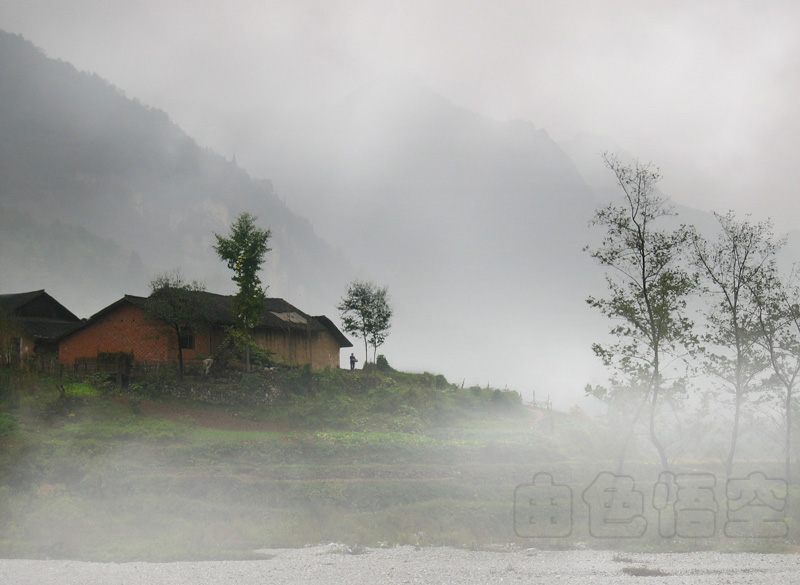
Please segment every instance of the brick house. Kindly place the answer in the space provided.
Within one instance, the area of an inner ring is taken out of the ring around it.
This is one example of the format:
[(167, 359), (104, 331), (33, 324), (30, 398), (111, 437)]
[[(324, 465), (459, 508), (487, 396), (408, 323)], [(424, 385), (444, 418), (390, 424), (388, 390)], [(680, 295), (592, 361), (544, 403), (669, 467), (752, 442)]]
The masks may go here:
[(5, 325), (0, 333), (5, 339), (0, 340), (0, 344), (8, 351), (3, 352), (3, 361), (37, 355), (58, 353), (58, 339), (66, 332), (77, 327), (82, 322), (79, 318), (43, 290), (0, 295), (0, 317)]
[[(205, 292), (197, 292), (198, 301), (202, 303), (208, 322), (208, 326), (183, 332), (180, 341), (174, 329), (146, 313), (147, 298), (128, 295), (106, 307), (91, 317), (81, 326), (63, 336), (59, 341), (59, 359), (62, 364), (74, 364), (81, 360), (97, 358), (100, 353), (126, 352), (133, 355), (134, 362), (165, 363), (178, 361), (178, 344), (181, 343), (183, 358), (186, 364), (209, 357), (225, 339), (225, 329), (236, 323), (232, 309), (232, 297)], [(327, 317), (307, 315), (281, 298), (268, 298), (265, 303), (259, 322), (252, 332), (255, 342), (273, 352), (273, 358), (280, 362), (293, 365), (309, 365), (315, 370), (340, 367), (340, 348), (353, 347), (351, 343)]]

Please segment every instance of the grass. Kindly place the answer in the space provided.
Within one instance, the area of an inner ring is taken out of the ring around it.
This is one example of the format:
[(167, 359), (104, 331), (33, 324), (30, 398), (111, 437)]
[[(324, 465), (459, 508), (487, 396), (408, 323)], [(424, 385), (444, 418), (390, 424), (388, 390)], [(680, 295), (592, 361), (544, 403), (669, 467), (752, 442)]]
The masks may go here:
[[(573, 486), (573, 503), (580, 503), (581, 490), (591, 483), (596, 472), (613, 468), (604, 428), (592, 422), (563, 416), (550, 423), (510, 394), (487, 388), (458, 388), (437, 375), (384, 372), (358, 373), (290, 371), (246, 377), (240, 385), (234, 380), (138, 385), (138, 395), (158, 403), (131, 403), (128, 396), (86, 383), (66, 384), (61, 395), (58, 380), (29, 376), (11, 381), (17, 387), (0, 389), (1, 415), (12, 423), (0, 438), (0, 557), (93, 559), (103, 561), (254, 558), (256, 548), (304, 545), (326, 541), (343, 542), (355, 550), (383, 544), (446, 545), (478, 548), (506, 542), (520, 547), (563, 548), (581, 544), (626, 550), (679, 550), (683, 547), (780, 549), (795, 542), (731, 542), (720, 538), (689, 542), (662, 540), (652, 532), (636, 541), (591, 540), (586, 510), (575, 504), (572, 533), (568, 539), (521, 538), (514, 534), (515, 492), (519, 485), (531, 483), (534, 472), (549, 471), (556, 482)], [(636, 467), (637, 481), (655, 483), (658, 467), (645, 460)], [(658, 523), (652, 510), (647, 518), (652, 528)], [(800, 517), (793, 508), (786, 518)]]
[(86, 382), (73, 382), (64, 386), (66, 395), (71, 398), (80, 398), (95, 397), (100, 395), (100, 392), (98, 388)]

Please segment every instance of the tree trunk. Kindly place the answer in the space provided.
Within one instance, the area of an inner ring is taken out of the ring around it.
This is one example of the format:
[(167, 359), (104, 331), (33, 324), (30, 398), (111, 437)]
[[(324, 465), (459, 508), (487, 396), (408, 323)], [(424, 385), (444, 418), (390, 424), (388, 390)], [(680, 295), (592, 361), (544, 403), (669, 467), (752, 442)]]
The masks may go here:
[(785, 479), (787, 484), (791, 485), (791, 425), (792, 424), (791, 411), (792, 389), (788, 386), (785, 407), (785, 459)]
[(177, 338), (178, 351), (179, 371), (179, 380), (183, 380), (184, 372), (184, 368), (182, 351), (181, 334), (180, 327), (176, 324), (175, 327)]
[(664, 449), (657, 437), (655, 431), (655, 414), (658, 394), (658, 390), (654, 389), (651, 405), (649, 429), (651, 442), (656, 449), (660, 457), (663, 471), (669, 471), (669, 463)]
[(250, 332), (248, 328), (245, 337), (245, 360), (246, 372), (251, 372), (250, 359)]
[(741, 392), (737, 391), (736, 398), (734, 419), (731, 440), (731, 444), (726, 463), (726, 474), (729, 479), (732, 474), (732, 469), (738, 438), (738, 433), (742, 399)]
[(661, 460), (663, 471), (669, 472), (669, 463), (664, 448), (656, 436), (655, 425), (655, 417), (660, 388), (661, 377), (660, 376), (660, 348), (657, 344), (654, 348), (654, 354), (653, 371), (651, 384), (652, 392), (652, 397), (649, 421), (649, 431), (651, 442), (657, 451)]
[(649, 392), (642, 397), (641, 403), (637, 409), (634, 417), (631, 423), (630, 430), (627, 437), (624, 442), (619, 454), (616, 475), (622, 475), (626, 456), (626, 453), (635, 431), (635, 427), (640, 418), (648, 399)]

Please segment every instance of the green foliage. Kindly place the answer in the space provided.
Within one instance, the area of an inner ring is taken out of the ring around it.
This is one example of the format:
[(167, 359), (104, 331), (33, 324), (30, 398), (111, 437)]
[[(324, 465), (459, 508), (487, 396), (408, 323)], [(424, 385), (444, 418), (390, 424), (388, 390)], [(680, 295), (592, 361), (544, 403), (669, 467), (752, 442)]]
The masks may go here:
[(656, 222), (674, 213), (666, 200), (658, 194), (655, 187), (661, 173), (647, 165), (626, 166), (613, 156), (603, 155), (606, 165), (615, 175), (623, 194), (621, 205), (611, 204), (597, 211), (591, 223), (606, 230), (601, 246), (589, 251), (592, 257), (607, 270), (606, 279), (609, 295), (603, 298), (589, 297), (587, 303), (614, 322), (610, 332), (618, 340), (610, 345), (594, 344), (592, 349), (605, 365), (614, 369), (613, 383), (616, 388), (638, 389), (643, 403), (650, 401), (650, 438), (660, 455), (664, 469), (668, 468), (667, 456), (655, 432), (654, 421), (660, 395), (665, 391), (667, 375), (680, 378), (686, 375), (685, 368), (678, 367), (668, 372), (665, 364), (688, 350), (694, 343), (693, 324), (686, 314), (687, 299), (696, 287), (695, 279), (679, 262), (690, 234), (684, 229), (669, 231), (660, 228)]
[(255, 222), (257, 218), (243, 211), (232, 224), (230, 236), (226, 238), (214, 233), (217, 242), (213, 249), (234, 273), (233, 280), (240, 289), (234, 299), (234, 308), (237, 318), (244, 328), (250, 329), (257, 324), (266, 296), (258, 275), (265, 255), (270, 249), (266, 244), (272, 232), (255, 227)]
[(231, 327), (226, 330), (226, 336), (214, 351), (213, 358), (212, 371), (219, 373), (223, 371), (232, 360), (239, 360), (246, 361), (248, 357), (252, 365), (263, 367), (271, 367), (275, 365), (274, 352), (258, 344), (246, 333), (235, 327)]
[(65, 392), (68, 397), (79, 398), (97, 397), (99, 393), (96, 387), (88, 382), (76, 382), (65, 385)]
[(377, 356), (375, 364), (377, 370), (382, 372), (393, 371), (385, 355), (381, 354)]
[[(213, 249), (234, 273), (233, 280), (238, 286), (238, 291), (233, 300), (233, 306), (239, 328), (248, 336), (250, 329), (258, 323), (266, 298), (266, 293), (258, 276), (265, 255), (270, 249), (266, 244), (271, 235), (270, 231), (255, 227), (255, 217), (246, 212), (242, 212), (231, 226), (231, 236), (226, 238), (214, 233), (217, 242)], [(250, 344), (245, 344), (245, 360), (247, 369), (250, 369)]]
[[(578, 489), (589, 485), (599, 470), (608, 470), (608, 445), (615, 430), (566, 413), (535, 413), (519, 404), (513, 393), (485, 387), (459, 388), (432, 374), (286, 371), (245, 375), (240, 381), (257, 391), (266, 384), (298, 383), (298, 393), (284, 392), (281, 400), (268, 408), (222, 408), (181, 400), (163, 406), (184, 408), (198, 415), (198, 422), (132, 414), (118, 397), (88, 397), (74, 403), (73, 414), (52, 424), (27, 412), (26, 403), (54, 396), (54, 380), (40, 379), (25, 390), (19, 430), (2, 440), (0, 452), (0, 556), (20, 558), (64, 558), (111, 561), (159, 561), (251, 558), (254, 548), (300, 546), (325, 540), (350, 543), (354, 552), (380, 543), (483, 548), (499, 542), (529, 547), (530, 540), (513, 538), (512, 498), (518, 485), (529, 482), (533, 471), (547, 469), (559, 483)], [(261, 420), (264, 430), (228, 430), (199, 424), (200, 415), (211, 412)], [(539, 548), (569, 547), (590, 541), (586, 506), (575, 506), (574, 535), (557, 541), (537, 541)], [(320, 405), (337, 411), (340, 423), (355, 424), (354, 411), (375, 427), (327, 428), (320, 420), (301, 418)], [(690, 545), (658, 538), (654, 536), (634, 543), (602, 542), (611, 547), (651, 547), (670, 551)], [(796, 546), (794, 537), (777, 545), (765, 542), (741, 544), (719, 538), (698, 545), (709, 548), (745, 546), (761, 549)], [(659, 470), (645, 461), (631, 472), (643, 486), (657, 482)], [(798, 510), (795, 487), (787, 503), (787, 521), (794, 528)], [(443, 404), (451, 405), (449, 424), (429, 423)], [(295, 424), (269, 424), (277, 411), (296, 414)], [(657, 510), (645, 506), (649, 525), (658, 526)], [(758, 465), (770, 477), (776, 470)]]
[(99, 373), (95, 373), (86, 378), (86, 383), (98, 393), (106, 395), (116, 392), (119, 388), (118, 384), (112, 378), (105, 374)]
[(707, 329), (703, 340), (706, 346), (704, 369), (720, 383), (724, 392), (733, 395), (734, 417), (731, 441), (726, 467), (730, 475), (737, 444), (740, 413), (745, 398), (763, 383), (758, 377), (770, 364), (770, 357), (777, 357), (776, 353), (769, 351), (770, 343), (778, 340), (769, 334), (778, 323), (791, 323), (791, 316), (787, 321), (785, 312), (780, 311), (775, 320), (768, 318), (768, 311), (761, 310), (775, 305), (766, 299), (771, 297), (781, 303), (781, 293), (776, 278), (776, 256), (783, 243), (774, 241), (770, 222), (753, 223), (736, 219), (733, 212), (723, 215), (715, 214), (720, 224), (720, 231), (716, 242), (710, 243), (698, 234), (693, 234), (694, 263), (714, 300), (707, 312)]
[(357, 334), (364, 340), (365, 348), (365, 362), (369, 360), (368, 345), (373, 346), (373, 359), (378, 347), (384, 343), (390, 327), (393, 310), (389, 303), (387, 287), (381, 288), (371, 282), (353, 281), (348, 286), (347, 292), (337, 307), (341, 315), (344, 330), (349, 333)]
[(376, 366), (354, 375), (340, 370), (313, 372), (306, 368), (270, 373), (270, 384), (285, 389), (277, 398), (269, 414), (270, 419), (288, 424), (308, 425), (311, 420), (316, 427), (373, 431), (424, 432), (434, 426), (468, 418), (475, 419), (503, 416), (523, 416), (521, 396), (516, 392), (487, 388), (472, 388), (464, 389), (448, 383), (444, 376), (427, 373), (413, 374), (394, 371), (379, 371)]
[(12, 434), (17, 430), (18, 426), (15, 420), (11, 416), (6, 413), (0, 412), (0, 437), (8, 436)]

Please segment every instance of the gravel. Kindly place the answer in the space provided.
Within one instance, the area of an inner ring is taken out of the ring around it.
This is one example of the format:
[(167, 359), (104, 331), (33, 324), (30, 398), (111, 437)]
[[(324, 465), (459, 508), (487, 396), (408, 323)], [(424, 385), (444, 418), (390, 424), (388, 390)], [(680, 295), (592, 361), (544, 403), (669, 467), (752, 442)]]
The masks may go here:
[(800, 556), (789, 554), (722, 553), (710, 552), (663, 554), (635, 554), (604, 551), (550, 551), (478, 552), (444, 548), (417, 548), (409, 546), (352, 551), (340, 545), (327, 545), (296, 549), (282, 549), (263, 551), (274, 555), (270, 560), (155, 563), (103, 563), (68, 561), (0, 560), (0, 583), (11, 585), (206, 585), (346, 584), (350, 585), (439, 584), (464, 584), (511, 583), (568, 585), (597, 584), (749, 584), (791, 585), (800, 582)]

